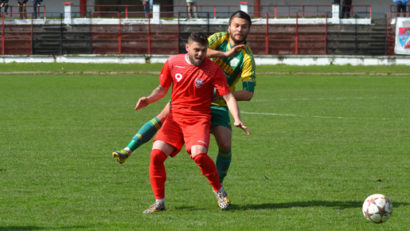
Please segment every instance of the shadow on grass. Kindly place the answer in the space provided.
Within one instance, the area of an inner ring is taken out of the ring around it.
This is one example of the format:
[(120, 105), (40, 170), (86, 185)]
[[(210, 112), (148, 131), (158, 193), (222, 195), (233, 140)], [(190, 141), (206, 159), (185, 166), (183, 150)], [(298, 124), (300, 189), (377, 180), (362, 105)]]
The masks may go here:
[[(361, 208), (363, 201), (304, 201), (299, 202), (277, 203), (272, 203), (252, 204), (242, 205), (232, 204), (230, 208), (232, 210), (265, 210), (272, 209), (270, 210), (277, 209), (293, 208), (302, 207), (300, 208), (309, 207), (333, 207), (336, 209), (360, 208)], [(393, 201), (393, 208), (403, 206), (410, 206), (410, 203), (396, 202)]]
[(194, 211), (205, 210), (202, 208), (200, 208), (192, 206), (178, 206), (174, 208), (177, 210), (187, 210)]
[(57, 230), (76, 229), (80, 229), (89, 228), (86, 226), (73, 226), (55, 227), (50, 227), (32, 226), (0, 226), (0, 231), (21, 231), (40, 230)]

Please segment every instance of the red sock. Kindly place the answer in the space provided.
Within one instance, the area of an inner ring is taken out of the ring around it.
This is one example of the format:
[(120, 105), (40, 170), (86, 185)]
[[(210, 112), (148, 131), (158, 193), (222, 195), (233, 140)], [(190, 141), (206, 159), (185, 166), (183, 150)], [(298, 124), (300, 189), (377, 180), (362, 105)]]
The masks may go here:
[(151, 153), (151, 160), (149, 169), (151, 188), (152, 186), (153, 193), (156, 199), (163, 199), (165, 196), (165, 189), (166, 173), (164, 163), (165, 159), (166, 161), (167, 156), (164, 152), (158, 149), (153, 149)]
[(207, 178), (209, 182), (212, 186), (214, 191), (220, 190), (221, 186), (221, 185), (218, 173), (215, 164), (211, 158), (206, 154), (208, 153), (199, 153), (192, 158), (197, 164), (200, 168), (203, 175)]

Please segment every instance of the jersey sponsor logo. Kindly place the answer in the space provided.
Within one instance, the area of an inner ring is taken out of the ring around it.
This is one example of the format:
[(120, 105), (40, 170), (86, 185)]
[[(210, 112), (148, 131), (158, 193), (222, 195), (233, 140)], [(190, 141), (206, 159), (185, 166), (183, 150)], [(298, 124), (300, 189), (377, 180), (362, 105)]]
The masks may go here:
[(236, 68), (240, 61), (239, 59), (235, 57), (236, 58), (234, 58), (230, 61), (230, 65), (234, 70)]
[(198, 78), (196, 79), (195, 80), (195, 84), (196, 88), (201, 88), (204, 84), (203, 80)]
[(175, 74), (175, 80), (176, 78), (177, 82), (181, 82), (179, 81), (183, 78), (182, 74), (178, 73)]

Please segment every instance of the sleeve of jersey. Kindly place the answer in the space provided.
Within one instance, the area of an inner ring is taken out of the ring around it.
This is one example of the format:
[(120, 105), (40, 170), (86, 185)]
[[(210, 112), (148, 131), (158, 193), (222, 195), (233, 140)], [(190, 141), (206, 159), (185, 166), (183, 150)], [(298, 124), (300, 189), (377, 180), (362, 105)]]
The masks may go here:
[(254, 92), (254, 89), (256, 85), (255, 67), (255, 63), (252, 55), (245, 53), (244, 56), (244, 62), (241, 77), (242, 81), (243, 89), (252, 92)]
[(215, 49), (217, 48), (221, 41), (221, 33), (216, 33), (212, 34), (212, 35), (208, 37), (208, 48), (216, 50)]
[(215, 78), (214, 86), (217, 90), (219, 95), (223, 96), (231, 92), (224, 73), (220, 68), (217, 68), (217, 70), (215, 74), (216, 75)]
[(165, 88), (169, 88), (172, 82), (172, 77), (170, 72), (169, 61), (167, 60), (163, 66), (159, 77), (160, 85)]

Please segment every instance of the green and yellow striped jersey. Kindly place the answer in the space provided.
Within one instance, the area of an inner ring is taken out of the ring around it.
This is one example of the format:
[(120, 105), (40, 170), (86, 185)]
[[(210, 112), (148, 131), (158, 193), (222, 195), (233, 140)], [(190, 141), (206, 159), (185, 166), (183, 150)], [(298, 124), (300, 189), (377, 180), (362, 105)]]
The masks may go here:
[[(224, 72), (231, 90), (231, 92), (235, 92), (235, 86), (240, 79), (242, 82), (243, 90), (247, 90), (253, 92), (256, 84), (255, 68), (255, 64), (253, 54), (249, 46), (245, 43), (244, 49), (240, 49), (237, 53), (230, 57), (225, 58), (221, 58), (217, 57), (212, 59)], [(209, 48), (212, 49), (222, 51), (226, 51), (230, 50), (233, 46), (229, 42), (229, 32), (219, 32), (212, 35), (208, 38)], [(211, 104), (215, 105), (226, 106), (226, 104), (222, 99), (220, 102)]]

